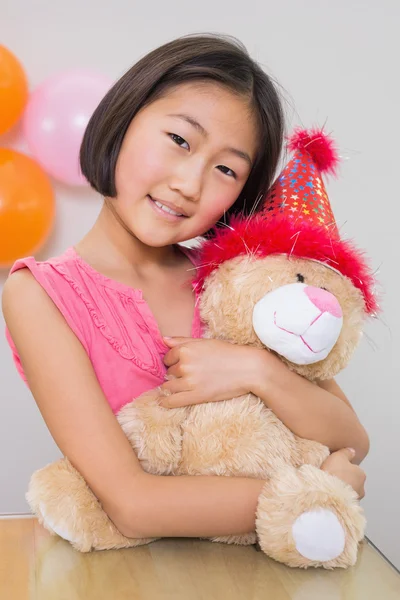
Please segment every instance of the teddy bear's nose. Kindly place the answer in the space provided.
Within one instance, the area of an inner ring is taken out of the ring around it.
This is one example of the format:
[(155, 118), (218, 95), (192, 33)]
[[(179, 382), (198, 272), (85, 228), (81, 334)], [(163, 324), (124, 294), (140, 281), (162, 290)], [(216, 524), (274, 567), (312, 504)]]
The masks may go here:
[(342, 310), (340, 305), (338, 301), (335, 296), (326, 290), (317, 287), (311, 286), (307, 286), (303, 289), (305, 293), (311, 302), (322, 312), (327, 312), (332, 315), (338, 318), (342, 317)]

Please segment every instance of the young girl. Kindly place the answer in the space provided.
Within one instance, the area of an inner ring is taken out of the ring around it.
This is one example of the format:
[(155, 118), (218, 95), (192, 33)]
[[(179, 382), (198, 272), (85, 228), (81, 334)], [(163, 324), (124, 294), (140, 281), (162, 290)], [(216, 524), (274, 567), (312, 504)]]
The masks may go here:
[(93, 188), (105, 197), (98, 220), (84, 238), (61, 256), (37, 263), (32, 257), (17, 261), (4, 287), (3, 308), (9, 340), (19, 372), (27, 382), (55, 442), (88, 483), (119, 530), (130, 537), (187, 536), (214, 536), (254, 531), (257, 499), (265, 482), (255, 479), (220, 477), (163, 477), (145, 474), (115, 418), (115, 413), (130, 400), (161, 385), (164, 406), (170, 408), (197, 403), (219, 401), (250, 392), (258, 395), (295, 434), (327, 444), (333, 453), (322, 467), (351, 484), (362, 498), (365, 475), (358, 465), (368, 452), (368, 437), (343, 392), (334, 381), (314, 385), (288, 370), (278, 358), (263, 350), (233, 345), (222, 341), (202, 339), (195, 293), (189, 283), (195, 272), (196, 251), (183, 248), (179, 243), (208, 233), (226, 215), (239, 211), (248, 215), (274, 179), (281, 152), (284, 127), (280, 98), (271, 80), (249, 56), (240, 43), (220, 35), (182, 37), (149, 53), (128, 71), (105, 96), (88, 124), (81, 150), (81, 168)]

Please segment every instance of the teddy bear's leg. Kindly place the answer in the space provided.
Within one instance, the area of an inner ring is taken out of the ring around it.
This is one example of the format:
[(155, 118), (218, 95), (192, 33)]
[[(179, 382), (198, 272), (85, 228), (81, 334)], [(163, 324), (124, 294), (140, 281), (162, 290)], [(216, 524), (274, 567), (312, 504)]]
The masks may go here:
[[(292, 436), (296, 443), (292, 444), (286, 443), (284, 450), (290, 448), (292, 464), (297, 467), (307, 463), (319, 467), (322, 463), (330, 454), (329, 449), (325, 446), (317, 442), (303, 439), (296, 436)], [(251, 545), (257, 543), (257, 534), (254, 532), (238, 536), (228, 536), (213, 538), (212, 541), (221, 542), (230, 544), (247, 545)], [(270, 414), (269, 422), (273, 423), (277, 426), (274, 415)], [(282, 451), (282, 459), (287, 459)], [(265, 476), (264, 472), (261, 476)]]
[(148, 393), (126, 405), (120, 410), (117, 416), (118, 421), (131, 444), (144, 470), (149, 473), (157, 475), (168, 475), (175, 474), (181, 459), (182, 449), (182, 424), (185, 420), (189, 411), (188, 407), (173, 409), (164, 408), (158, 404), (158, 397), (155, 390), (152, 394)]
[(145, 544), (155, 540), (151, 539), (134, 539), (123, 536), (106, 514), (83, 478), (68, 460), (64, 458), (37, 471), (32, 475), (27, 494), (27, 500), (33, 512), (44, 527), (52, 533), (58, 535), (71, 543), (74, 548), (82, 552), (130, 547)]
[(323, 567), (329, 569), (336, 567), (346, 567), (356, 564), (358, 545), (363, 538), (365, 527), (365, 519), (355, 491), (341, 480), (311, 465), (304, 465), (297, 469), (290, 466), (282, 467), (265, 485), (260, 496), (257, 510), (256, 527), (259, 544), (265, 553), (276, 560), (292, 567)]

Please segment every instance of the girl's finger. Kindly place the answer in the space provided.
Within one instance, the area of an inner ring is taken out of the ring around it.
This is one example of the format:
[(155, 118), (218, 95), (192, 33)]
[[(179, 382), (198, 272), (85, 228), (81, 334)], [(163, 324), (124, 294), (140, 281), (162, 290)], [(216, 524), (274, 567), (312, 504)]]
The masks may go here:
[(169, 394), (174, 394), (182, 392), (188, 392), (189, 390), (187, 382), (182, 378), (177, 378), (164, 382), (160, 387), (161, 392), (166, 392)]
[(196, 404), (196, 397), (193, 392), (181, 392), (164, 397), (160, 397), (159, 405), (165, 408), (171, 409), (189, 406)]
[(179, 362), (169, 367), (165, 376), (166, 381), (167, 380), (174, 379), (182, 377), (181, 367)]
[(180, 351), (180, 347), (176, 346), (168, 351), (165, 355), (163, 361), (166, 366), (169, 367), (179, 362)]
[(164, 342), (170, 347), (172, 348), (178, 345), (189, 342), (194, 341), (195, 341), (195, 338), (177, 337), (163, 337)]

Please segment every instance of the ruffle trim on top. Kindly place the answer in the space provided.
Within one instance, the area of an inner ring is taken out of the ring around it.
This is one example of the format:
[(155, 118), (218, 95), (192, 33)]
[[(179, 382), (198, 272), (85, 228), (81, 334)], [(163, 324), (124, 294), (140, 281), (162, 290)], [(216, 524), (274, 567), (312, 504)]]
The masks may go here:
[[(123, 305), (123, 298), (128, 302), (130, 306), (136, 313), (136, 324), (144, 336), (140, 335), (142, 342), (148, 353), (149, 362), (140, 360), (136, 355), (143, 354), (143, 350), (140, 350), (135, 346), (133, 336), (126, 336), (130, 343), (129, 345), (121, 339), (116, 337), (97, 307), (93, 303), (84, 292), (76, 281), (70, 276), (64, 262), (55, 262), (53, 267), (68, 283), (79, 297), (86, 307), (93, 323), (114, 350), (118, 352), (120, 356), (135, 363), (139, 368), (149, 371), (159, 377), (163, 375), (163, 368), (159, 354), (151, 349), (151, 341), (144, 338), (151, 334), (151, 328), (145, 321), (139, 311), (136, 302), (142, 300), (142, 293), (138, 290), (127, 288), (126, 292), (115, 290)], [(90, 268), (86, 270), (86, 264), (79, 260), (75, 262), (83, 268), (86, 274), (94, 278), (98, 284), (102, 285), (107, 282), (107, 278), (101, 274), (96, 272)], [(107, 299), (103, 296), (104, 301), (107, 303)], [(140, 323), (141, 319), (144, 324)]]

